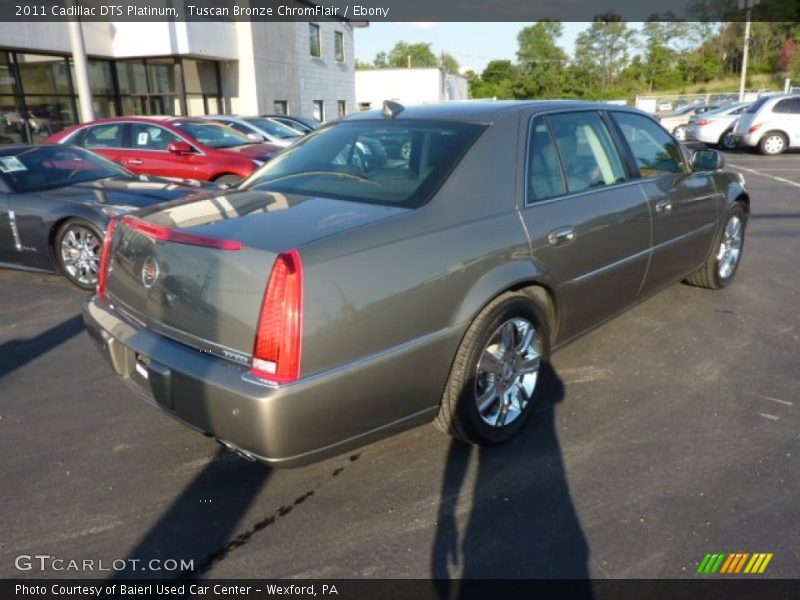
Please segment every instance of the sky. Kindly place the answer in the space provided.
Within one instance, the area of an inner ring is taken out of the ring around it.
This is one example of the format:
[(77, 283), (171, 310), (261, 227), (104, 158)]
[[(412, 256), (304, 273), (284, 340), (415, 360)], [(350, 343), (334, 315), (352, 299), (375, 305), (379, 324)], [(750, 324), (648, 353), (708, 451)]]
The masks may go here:
[[(369, 26), (355, 31), (355, 55), (357, 59), (366, 62), (372, 62), (376, 54), (382, 51), (389, 52), (397, 41), (403, 40), (412, 43), (423, 42), (432, 44), (432, 50), (437, 56), (443, 51), (452, 54), (460, 64), (463, 72), (470, 69), (480, 73), (489, 61), (496, 59), (516, 60), (517, 42), (517, 32), (531, 23), (475, 22), (457, 22), (435, 23), (414, 22), (408, 23), (395, 22), (383, 23), (371, 22)], [(566, 22), (563, 25), (564, 32), (558, 43), (567, 53), (572, 54), (576, 37), (582, 31), (589, 27), (590, 23)]]

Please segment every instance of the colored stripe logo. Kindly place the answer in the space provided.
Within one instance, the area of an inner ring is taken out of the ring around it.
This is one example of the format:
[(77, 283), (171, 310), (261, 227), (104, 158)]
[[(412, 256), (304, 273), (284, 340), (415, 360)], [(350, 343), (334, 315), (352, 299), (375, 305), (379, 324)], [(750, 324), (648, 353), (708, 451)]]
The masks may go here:
[(701, 574), (762, 574), (773, 557), (773, 553), (707, 553), (698, 566), (696, 573)]

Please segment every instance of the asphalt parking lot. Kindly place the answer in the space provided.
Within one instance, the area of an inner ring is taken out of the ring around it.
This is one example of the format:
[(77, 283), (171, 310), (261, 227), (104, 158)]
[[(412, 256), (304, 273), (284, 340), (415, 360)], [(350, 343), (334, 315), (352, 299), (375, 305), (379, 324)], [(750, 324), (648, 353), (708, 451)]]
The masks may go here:
[[(557, 379), (548, 402), (518, 438), (504, 447), (479, 451), (454, 443), (428, 425), (343, 456), (296, 470), (272, 470), (231, 455), (135, 398), (107, 367), (85, 333), (78, 313), (84, 296), (58, 277), (1, 270), (0, 324), (0, 577), (108, 577), (110, 573), (15, 569), (16, 556), (44, 554), (69, 560), (192, 559), (196, 576), (337, 578), (522, 577), (668, 578), (693, 577), (698, 564), (708, 552), (766, 552), (775, 554), (763, 577), (796, 578), (800, 572), (800, 385), (800, 153), (772, 158), (743, 153), (728, 154), (728, 168), (745, 174), (753, 200), (743, 260), (734, 285), (718, 293), (677, 284), (560, 351), (552, 361)], [(129, 567), (122, 576), (175, 577), (177, 573)]]

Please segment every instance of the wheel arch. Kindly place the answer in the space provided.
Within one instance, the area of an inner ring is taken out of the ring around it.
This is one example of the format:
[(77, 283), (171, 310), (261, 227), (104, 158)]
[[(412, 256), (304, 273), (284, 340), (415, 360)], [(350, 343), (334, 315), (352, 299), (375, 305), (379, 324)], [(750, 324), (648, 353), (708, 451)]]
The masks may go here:
[(547, 278), (529, 261), (517, 261), (501, 265), (484, 274), (470, 289), (457, 309), (455, 322), (468, 324), (473, 322), (484, 309), (502, 295), (512, 293), (524, 293), (537, 303), (545, 314), (552, 344), (557, 339), (560, 327), (560, 314), (558, 297), (552, 285), (547, 282)]
[(52, 219), (47, 234), (47, 241), (48, 253), (53, 269), (59, 271), (59, 264), (56, 255), (55, 243), (58, 232), (65, 223), (71, 220), (78, 220), (87, 222), (100, 230), (101, 235), (104, 235), (107, 226), (110, 219), (105, 217), (99, 218), (97, 214), (87, 208), (86, 210), (78, 210), (67, 213), (60, 214)]

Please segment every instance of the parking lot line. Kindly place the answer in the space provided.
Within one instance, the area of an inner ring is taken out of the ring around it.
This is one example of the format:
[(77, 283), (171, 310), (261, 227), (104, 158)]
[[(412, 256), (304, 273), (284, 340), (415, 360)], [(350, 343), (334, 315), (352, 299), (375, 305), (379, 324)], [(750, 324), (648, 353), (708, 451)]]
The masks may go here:
[(729, 163), (729, 166), (732, 168), (751, 173), (772, 179), (776, 181), (790, 185), (794, 187), (800, 188), (800, 183), (786, 179), (785, 178), (773, 175), (752, 169)]

